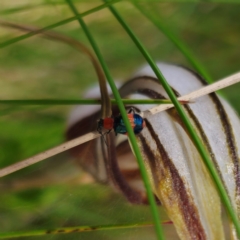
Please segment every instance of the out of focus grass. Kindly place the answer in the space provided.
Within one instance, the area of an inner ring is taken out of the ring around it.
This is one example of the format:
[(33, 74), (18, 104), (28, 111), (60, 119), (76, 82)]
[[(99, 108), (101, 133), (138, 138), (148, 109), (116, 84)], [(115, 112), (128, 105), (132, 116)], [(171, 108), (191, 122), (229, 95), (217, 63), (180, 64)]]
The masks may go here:
[[(109, 188), (96, 183), (78, 167), (74, 163), (66, 152), (1, 179), (0, 186), (1, 192), (0, 203), (0, 232), (8, 231), (81, 225), (119, 224), (152, 220), (147, 206), (131, 206), (120, 196)], [(75, 99), (82, 94), (88, 86), (97, 82), (95, 73), (88, 59), (68, 46), (42, 38), (34, 37), (0, 49), (0, 99), (11, 99), (52, 98)], [(149, 3), (143, 2), (153, 13), (158, 15), (168, 27), (186, 43), (209, 72), (213, 79), (217, 80), (238, 71), (240, 67), (239, 47), (240, 31), (240, 4), (202, 2), (197, 3), (183, 2), (166, 3), (158, 1)], [(16, 106), (0, 105), (0, 166), (3, 167), (33, 155), (63, 142), (66, 118), (71, 107), (67, 106)], [(88, 16), (84, 18), (94, 35), (109, 67), (113, 76), (117, 79), (127, 80), (135, 70), (145, 61), (127, 35), (107, 9)], [(5, 0), (0, 2), (0, 19), (23, 24), (43, 27), (72, 16), (67, 5), (61, 4), (57, 1), (9, 1)], [(128, 2), (124, 1), (115, 5), (156, 60), (171, 62), (190, 67), (183, 56), (165, 36), (161, 33)], [(81, 234), (82, 239), (137, 239), (154, 238), (153, 227), (134, 230), (120, 230), (105, 232)], [(77, 21), (54, 29), (62, 33), (76, 38), (89, 45), (83, 33), (81, 35)], [(238, 101), (239, 85), (235, 85), (223, 91), (224, 95), (240, 114), (240, 108)], [(22, 34), (15, 30), (0, 28), (0, 43)], [(77, 5), (81, 12), (103, 3), (100, 1), (79, 1)], [(30, 9), (24, 8), (20, 11), (8, 11), (11, 9), (29, 5), (37, 5)], [(70, 239), (79, 238), (79, 234), (73, 234)], [(69, 236), (55, 237), (69, 239)]]

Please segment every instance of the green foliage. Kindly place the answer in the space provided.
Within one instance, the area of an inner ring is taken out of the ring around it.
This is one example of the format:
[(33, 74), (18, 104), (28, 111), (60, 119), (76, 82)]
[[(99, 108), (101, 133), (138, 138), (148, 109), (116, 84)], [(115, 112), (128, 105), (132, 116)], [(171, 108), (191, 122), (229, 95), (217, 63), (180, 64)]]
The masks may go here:
[[(51, 228), (80, 225), (119, 224), (151, 220), (151, 215), (147, 206), (129, 206), (124, 199), (107, 187), (97, 184), (89, 183), (84, 185), (85, 178), (89, 178), (73, 163), (67, 154), (61, 154), (46, 161), (1, 179), (0, 189), (2, 193), (0, 198), (1, 232), (20, 230)], [(31, 37), (0, 49), (0, 99), (77, 99), (80, 93), (84, 93), (87, 87), (97, 82), (95, 73), (87, 58), (67, 46), (41, 38)], [(239, 51), (240, 5), (232, 3), (178, 2), (169, 3), (157, 1), (153, 1), (149, 4), (143, 1), (142, 6), (147, 6), (152, 14), (161, 18), (168, 28), (185, 43), (208, 71), (214, 80), (222, 78), (239, 70)], [(23, 107), (0, 105), (0, 167), (5, 166), (31, 156), (60, 143), (64, 140), (65, 123), (70, 107), (64, 106)], [(114, 78), (127, 79), (135, 69), (146, 62), (127, 35), (106, 8), (85, 17), (86, 23), (93, 33), (110, 70)], [(124, 1), (115, 5), (148, 50), (155, 60), (170, 61), (190, 67), (189, 63), (170, 41), (128, 1)], [(25, 1), (26, 6), (19, 3), (8, 1), (0, 1), (0, 18), (13, 22), (42, 27), (48, 26), (72, 17), (67, 5), (56, 1), (38, 1), (36, 5), (29, 1)], [(121, 230), (98, 233), (82, 233), (81, 239), (119, 239), (146, 239), (145, 235), (154, 240), (153, 228), (133, 230)], [(55, 30), (78, 39), (88, 45), (83, 33), (75, 22), (68, 21), (68, 24), (59, 26)], [(223, 91), (224, 95), (232, 104), (239, 113), (240, 105), (238, 104), (239, 84)], [(0, 28), (1, 44), (22, 34), (15, 30)], [(76, 1), (84, 12), (101, 5), (101, 0), (90, 3), (86, 1)], [(55, 236), (56, 239), (70, 239), (66, 236)], [(79, 234), (73, 234), (71, 239), (79, 239)]]

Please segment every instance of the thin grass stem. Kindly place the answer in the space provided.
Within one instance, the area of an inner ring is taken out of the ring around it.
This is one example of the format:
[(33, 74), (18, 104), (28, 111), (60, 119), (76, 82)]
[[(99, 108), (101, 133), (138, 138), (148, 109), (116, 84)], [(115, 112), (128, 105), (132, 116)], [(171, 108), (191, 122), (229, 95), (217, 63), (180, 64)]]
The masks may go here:
[[(124, 224), (112, 225), (92, 226), (81, 226), (69, 227), (53, 229), (45, 230), (20, 231), (12, 232), (0, 233), (0, 239), (13, 238), (25, 237), (42, 236), (46, 235), (67, 234), (71, 233), (90, 232), (95, 231), (114, 230), (136, 228), (148, 227), (153, 226), (153, 222), (145, 222), (147, 223), (142, 223)], [(163, 221), (162, 224), (164, 225), (171, 224), (171, 222), (167, 221)]]
[(148, 177), (143, 161), (139, 148), (136, 142), (135, 136), (132, 129), (126, 113), (125, 107), (124, 106), (117, 88), (111, 76), (107, 66), (97, 45), (88, 28), (83, 20), (79, 15), (77, 10), (70, 0), (66, 0), (66, 1), (69, 5), (71, 9), (78, 18), (78, 20), (81, 26), (88, 38), (102, 67), (112, 91), (114, 96), (118, 103), (118, 106), (124, 121), (132, 147), (134, 153), (136, 157), (145, 186), (153, 217), (154, 222), (155, 224), (155, 228), (158, 240), (159, 239), (164, 239), (163, 237), (163, 233), (160, 220), (157, 209), (157, 206), (153, 195)]
[[(76, 99), (72, 100), (66, 99), (37, 99), (19, 100), (15, 99), (17, 100), (0, 100), (0, 105), (98, 105), (102, 104), (100, 98), (99, 100), (95, 99)], [(122, 99), (123, 104), (150, 104), (170, 104), (171, 102), (170, 100), (158, 99)], [(116, 100), (115, 99), (111, 99), (111, 104), (116, 105), (118, 104)]]
[[(15, 164), (9, 166), (0, 170), (0, 177), (2, 177), (14, 172), (46, 159), (57, 154), (70, 149), (76, 146), (99, 137), (101, 135), (95, 132), (92, 132), (75, 139), (74, 139), (51, 149), (45, 151), (41, 153), (30, 158), (24, 160)], [(221, 88), (216, 88), (217, 87), (221, 86), (222, 88), (230, 85), (229, 83), (227, 86), (226, 82), (233, 84), (237, 82), (240, 82), (240, 73), (239, 73), (232, 75), (220, 81), (213, 84), (200, 89), (189, 94), (185, 95), (181, 97), (182, 101), (194, 100), (199, 97), (220, 89)], [(170, 107), (167, 103), (166, 105), (161, 105), (148, 110), (140, 114), (146, 117), (149, 113), (151, 114), (155, 114), (159, 112), (164, 111), (174, 106), (172, 103)], [(212, 87), (213, 86), (215, 86), (215, 88)]]
[[(77, 16), (69, 18), (66, 19), (53, 24), (38, 30), (25, 34), (22, 35), (8, 40), (2, 43), (0, 43), (0, 48), (4, 48), (5, 47), (23, 40), (29, 38), (33, 36), (44, 32), (45, 31), (58, 27), (71, 22), (77, 19)], [(123, 0), (111, 0), (110, 2), (102, 4), (97, 7), (91, 9), (81, 14), (81, 17), (83, 17), (96, 12), (105, 8), (112, 4), (122, 1)]]
[(159, 20), (154, 14), (150, 13), (136, 1), (134, 1), (134, 6), (147, 18), (161, 31), (162, 31), (165, 36), (178, 48), (187, 59), (195, 70), (209, 83), (210, 83), (214, 82), (207, 71), (196, 57), (190, 50), (184, 42), (183, 42), (174, 34), (171, 31), (168, 27), (167, 28), (163, 22), (164, 21)]
[[(183, 96), (178, 98), (178, 101), (182, 103), (186, 102), (193, 103), (194, 103), (193, 99), (194, 100), (200, 97), (225, 88), (228, 86), (235, 84), (239, 82), (240, 82), (240, 72), (218, 81), (212, 84), (202, 88)], [(155, 114), (161, 111), (167, 110), (168, 109), (174, 107), (174, 105), (172, 104), (167, 104), (163, 105), (160, 105), (152, 108), (145, 112), (150, 112), (151, 114)], [(145, 117), (148, 115), (144, 115)]]
[(178, 101), (174, 93), (164, 77), (155, 63), (145, 48), (138, 39), (130, 28), (124, 21), (118, 13), (113, 6), (109, 6), (110, 10), (125, 30), (129, 35), (135, 44), (143, 55), (154, 72), (165, 90), (172, 101), (190, 136), (191, 136), (192, 140), (196, 147), (214, 181), (219, 194), (236, 229), (238, 237), (240, 238), (240, 224), (237, 215), (232, 206), (231, 202), (222, 182), (215, 167), (210, 158), (209, 154), (206, 150), (201, 141), (199, 137), (195, 131), (191, 123), (181, 105)]
[(19, 6), (21, 7), (16, 7), (8, 9), (0, 10), (0, 15), (4, 15), (11, 14), (23, 11), (32, 10), (32, 9), (46, 5), (46, 3), (41, 3), (39, 4), (29, 5)]
[(52, 2), (44, 2), (36, 4), (27, 4), (22, 6), (16, 7), (11, 8), (7, 9), (0, 10), (0, 15), (6, 15), (10, 14), (17, 13), (24, 11), (26, 11), (41, 7), (56, 5), (62, 5), (66, 4), (62, 1), (54, 1), (54, 3)]
[(10, 174), (24, 168), (39, 162), (48, 158), (55, 155), (70, 149), (81, 144), (94, 139), (100, 136), (102, 136), (97, 132), (91, 132), (89, 133), (74, 139), (62, 144), (50, 149), (40, 153), (27, 159), (11, 165), (7, 167), (0, 170), (0, 177), (2, 177)]
[[(101, 99), (76, 99), (72, 100), (66, 99), (29, 99), (27, 100), (0, 100), (0, 104), (5, 105), (75, 105), (79, 104), (84, 105), (97, 105), (101, 104)], [(240, 82), (240, 72), (237, 73), (230, 76), (220, 80), (212, 84), (202, 88), (183, 96), (178, 98), (178, 101), (183, 104), (189, 103), (193, 100), (197, 98), (208, 94), (220, 90), (237, 83)], [(159, 99), (122, 99), (123, 104), (171, 104), (171, 107), (173, 107), (171, 100)], [(148, 110), (153, 114), (155, 114), (158, 112), (168, 109), (167, 106), (161, 106), (161, 105)], [(117, 105), (117, 100), (111, 98), (111, 104)]]

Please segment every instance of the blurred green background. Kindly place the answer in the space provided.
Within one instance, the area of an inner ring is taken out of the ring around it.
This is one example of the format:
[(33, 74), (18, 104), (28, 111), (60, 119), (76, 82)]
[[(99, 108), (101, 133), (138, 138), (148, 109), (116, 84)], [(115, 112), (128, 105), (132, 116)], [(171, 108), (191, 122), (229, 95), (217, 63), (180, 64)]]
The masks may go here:
[[(133, 206), (126, 202), (124, 198), (110, 188), (94, 182), (92, 178), (81, 170), (67, 153), (62, 153), (47, 160), (5, 177), (0, 180), (0, 232), (20, 230), (45, 229), (68, 226), (139, 223), (152, 220), (148, 206)], [(64, 44), (35, 36), (0, 49), (0, 99), (78, 99), (88, 86), (97, 82), (96, 75), (89, 60), (82, 54)], [(208, 1), (139, 1), (154, 14), (176, 35), (187, 45), (210, 74), (215, 81), (240, 70), (240, 52), (239, 48), (240, 32), (240, 4), (229, 1), (219, 3)], [(72, 106), (28, 106), (0, 105), (0, 167), (3, 167), (53, 147), (63, 142), (66, 128), (66, 119)], [(96, 40), (107, 63), (114, 79), (127, 80), (135, 70), (145, 63), (143, 58), (127, 35), (108, 10), (104, 9), (84, 18)], [(64, 1), (46, 0), (31, 1), (27, 0), (10, 1), (6, 0), (0, 0), (0, 19), (16, 23), (33, 26), (44, 27), (73, 16), (69, 8)], [(155, 60), (164, 61), (191, 67), (184, 57), (169, 40), (128, 1), (123, 1), (115, 5), (126, 21), (147, 48)], [(126, 229), (66, 235), (37, 237), (41, 239), (147, 239), (155, 239), (153, 226), (142, 228)], [(78, 23), (74, 21), (53, 30), (75, 38), (90, 46)], [(222, 94), (239, 113), (240, 107), (238, 99), (240, 84), (222, 90)], [(0, 27), (0, 44), (24, 33), (15, 30)], [(86, 1), (74, 0), (80, 13), (99, 5), (103, 2), (96, 0)], [(165, 226), (167, 239), (171, 239), (172, 226)], [(162, 219), (167, 219), (164, 213)]]

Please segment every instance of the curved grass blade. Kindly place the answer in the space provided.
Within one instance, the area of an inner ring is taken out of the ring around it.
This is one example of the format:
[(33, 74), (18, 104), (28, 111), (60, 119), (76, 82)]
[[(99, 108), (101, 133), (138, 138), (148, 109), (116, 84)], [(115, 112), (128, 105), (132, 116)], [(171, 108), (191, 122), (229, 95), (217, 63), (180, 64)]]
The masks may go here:
[(110, 6), (109, 8), (110, 10), (125, 30), (129, 35), (136, 45), (145, 58), (167, 93), (169, 97), (172, 101), (178, 113), (194, 143), (201, 157), (212, 177), (215, 183), (220, 195), (223, 202), (232, 220), (237, 232), (238, 237), (240, 238), (240, 224), (237, 215), (232, 206), (231, 202), (215, 167), (210, 158), (208, 153), (202, 143), (199, 137), (196, 133), (191, 123), (186, 114), (179, 103), (174, 93), (162, 74), (156, 64), (151, 57), (145, 48), (134, 34), (115, 9), (114, 7)]
[[(42, 33), (46, 31), (60, 26), (71, 22), (77, 19), (77, 17), (73, 17), (66, 19), (53, 24), (43, 28), (36, 31), (25, 34), (18, 37), (13, 38), (2, 43), (0, 43), (0, 48), (4, 48), (5, 47), (23, 40), (31, 37), (38, 34)], [(96, 12), (105, 8), (112, 4), (113, 4), (118, 2), (122, 0), (112, 0), (112, 1), (101, 5), (97, 7), (91, 9), (81, 14), (82, 18), (83, 17)]]
[[(69, 45), (88, 56), (92, 63), (98, 77), (99, 85), (100, 85), (101, 97), (102, 106), (105, 106), (101, 108), (102, 114), (102, 119), (111, 115), (111, 106), (110, 97), (109, 99), (107, 88), (104, 74), (98, 62), (95, 57), (91, 52), (85, 45), (78, 41), (74, 39), (58, 33), (56, 33), (52, 31), (48, 31), (40, 33), (44, 36), (52, 40), (59, 41)], [(0, 24), (4, 26), (14, 28), (25, 31), (30, 32), (39, 31), (39, 29), (34, 27), (30, 27), (22, 25), (10, 23), (8, 22), (0, 21)]]
[(213, 81), (212, 79), (206, 70), (196, 57), (190, 50), (177, 36), (172, 33), (168, 27), (166, 27), (164, 23), (158, 18), (143, 7), (138, 3), (136, 2), (137, 1), (133, 2), (135, 7), (147, 18), (161, 31), (162, 31), (165, 36), (178, 48), (187, 59), (193, 67), (198, 73), (202, 75), (202, 76), (208, 83), (212, 83)]
[(154, 196), (151, 189), (150, 183), (148, 179), (147, 173), (144, 167), (144, 165), (142, 157), (136, 142), (135, 136), (131, 127), (123, 104), (120, 96), (112, 78), (110, 74), (107, 66), (95, 42), (83, 20), (78, 14), (77, 10), (70, 0), (66, 0), (66, 1), (69, 5), (71, 9), (78, 18), (78, 20), (89, 40), (100, 62), (105, 73), (107, 79), (112, 90), (113, 94), (115, 98), (118, 102), (118, 106), (122, 116), (127, 129), (132, 146), (134, 152), (137, 159), (143, 180), (146, 188), (147, 194), (150, 204), (154, 220), (156, 232), (158, 239), (163, 239), (163, 233), (161, 228), (160, 221), (157, 211), (157, 206), (155, 202)]

